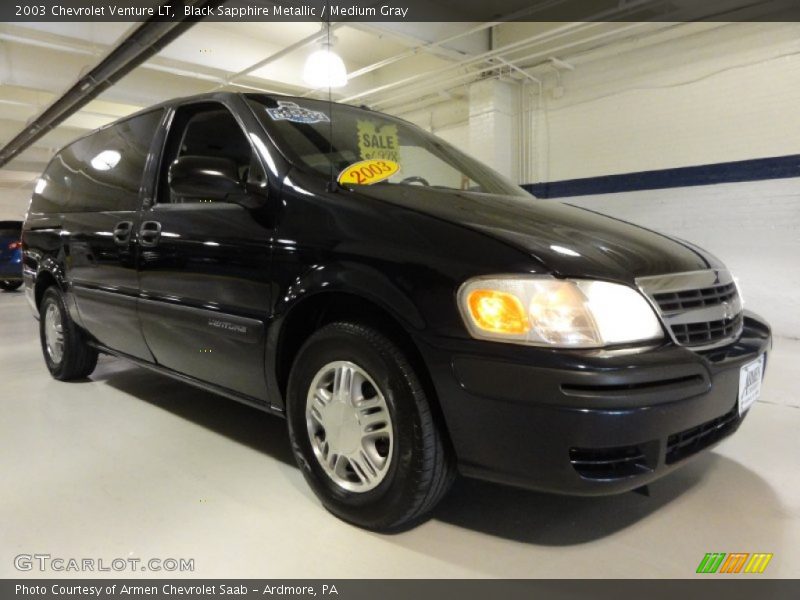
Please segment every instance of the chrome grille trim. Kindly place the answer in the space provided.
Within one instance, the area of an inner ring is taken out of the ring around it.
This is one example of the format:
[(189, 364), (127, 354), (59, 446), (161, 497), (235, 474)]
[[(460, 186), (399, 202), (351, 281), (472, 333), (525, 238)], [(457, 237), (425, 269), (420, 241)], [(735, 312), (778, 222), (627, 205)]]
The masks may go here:
[(636, 278), (636, 284), (651, 304), (675, 343), (696, 350), (704, 350), (726, 345), (738, 339), (743, 327), (742, 304), (736, 285), (730, 272), (724, 269), (708, 270)]
[(658, 303), (661, 309), (666, 312), (682, 310), (707, 306), (715, 306), (723, 302), (730, 302), (736, 297), (736, 287), (734, 282), (722, 285), (692, 290), (654, 293), (654, 298)]

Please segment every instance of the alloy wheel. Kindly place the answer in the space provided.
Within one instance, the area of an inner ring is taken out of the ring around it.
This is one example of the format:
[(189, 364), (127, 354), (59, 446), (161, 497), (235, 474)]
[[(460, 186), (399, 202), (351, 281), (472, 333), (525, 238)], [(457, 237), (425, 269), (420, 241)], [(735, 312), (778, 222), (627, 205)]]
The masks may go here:
[(327, 364), (320, 369), (312, 380), (306, 400), (306, 424), (313, 451), (320, 465), (334, 483), (345, 490), (352, 492), (365, 492), (376, 488), (385, 478), (389, 470), (393, 447), (394, 430), (388, 406), (384, 395), (366, 371), (356, 364), (348, 361), (336, 361)]
[(46, 310), (44, 328), (47, 353), (51, 360), (55, 364), (60, 364), (63, 358), (64, 350), (64, 341), (63, 324), (60, 310), (55, 303), (51, 303)]

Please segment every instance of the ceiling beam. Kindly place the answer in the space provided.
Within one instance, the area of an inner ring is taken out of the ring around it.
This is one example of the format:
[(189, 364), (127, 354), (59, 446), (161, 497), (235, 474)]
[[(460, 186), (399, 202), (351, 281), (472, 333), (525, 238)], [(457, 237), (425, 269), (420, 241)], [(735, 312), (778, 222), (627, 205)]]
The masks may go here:
[[(405, 23), (385, 23), (351, 22), (348, 26), (379, 37), (385, 37), (415, 50), (415, 54), (422, 52), (450, 61), (459, 61), (490, 49), (490, 36), (488, 30), (493, 23), (481, 23), (477, 27), (472, 24), (465, 23), (453, 24), (465, 28), (460, 31), (437, 40), (435, 36), (436, 32), (434, 28), (441, 25), (437, 23), (415, 23), (413, 29), (403, 27)], [(474, 39), (477, 34), (481, 34), (479, 39)]]
[[(99, 63), (85, 75), (81, 77), (62, 95), (49, 106), (16, 136), (0, 150), (0, 167), (7, 163), (26, 148), (88, 103), (102, 92), (113, 85), (136, 67), (151, 57), (197, 22), (196, 19), (184, 19), (172, 22), (161, 22), (152, 18), (137, 27), (113, 47)], [(213, 4), (219, 4), (218, 0), (190, 0), (187, 4), (202, 6)]]
[[(301, 40), (290, 48), (286, 48), (237, 73), (221, 68), (208, 66), (200, 63), (154, 55), (139, 67), (151, 71), (171, 74), (210, 83), (213, 87), (208, 89), (224, 89), (232, 86), (273, 93), (303, 93), (307, 88), (284, 82), (267, 79), (251, 74), (256, 70), (283, 57), (291, 52), (321, 39), (321, 32)], [(105, 45), (91, 44), (75, 38), (41, 31), (18, 25), (3, 23), (0, 27), (0, 40), (14, 44), (25, 45), (78, 55), (99, 55), (99, 49), (108, 49)], [(333, 24), (332, 29), (336, 28), (341, 24)]]

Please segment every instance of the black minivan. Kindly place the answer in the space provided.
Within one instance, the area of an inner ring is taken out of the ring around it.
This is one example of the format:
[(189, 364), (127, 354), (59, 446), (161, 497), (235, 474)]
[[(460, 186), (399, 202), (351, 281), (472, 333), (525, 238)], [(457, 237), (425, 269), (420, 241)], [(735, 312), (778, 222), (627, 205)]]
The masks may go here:
[(487, 167), (430, 134), (402, 120), (365, 109), (315, 100), (258, 94), (219, 93), (166, 102), (96, 131), (59, 151), (37, 183), (23, 231), (25, 293), (39, 320), (44, 362), (57, 380), (84, 379), (92, 373), (99, 353), (111, 354), (287, 418), (294, 454), (309, 484), (332, 513), (359, 526), (388, 531), (418, 522), (445, 494), (456, 473), (541, 490), (583, 495), (611, 494), (642, 487), (735, 431), (759, 393), (771, 336), (767, 323), (744, 308), (734, 277), (715, 257), (689, 243), (564, 203), (538, 200)]

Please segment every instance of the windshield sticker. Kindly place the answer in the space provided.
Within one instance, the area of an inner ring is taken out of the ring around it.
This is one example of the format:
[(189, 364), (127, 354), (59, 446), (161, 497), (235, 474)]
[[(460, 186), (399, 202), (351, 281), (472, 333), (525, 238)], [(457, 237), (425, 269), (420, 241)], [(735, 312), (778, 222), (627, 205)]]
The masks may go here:
[(365, 160), (376, 159), (382, 159), (400, 163), (398, 130), (396, 125), (388, 124), (379, 128), (375, 122), (367, 120), (357, 120), (358, 145), (361, 158)]
[(325, 113), (302, 107), (294, 102), (288, 101), (278, 101), (278, 106), (274, 108), (270, 108), (266, 109), (270, 117), (274, 120), (284, 120), (292, 122), (311, 124), (309, 123), (329, 122), (329, 118)]
[(337, 181), (341, 184), (370, 185), (384, 180), (392, 176), (400, 170), (400, 165), (396, 162), (389, 160), (363, 160), (350, 165), (340, 172)]

